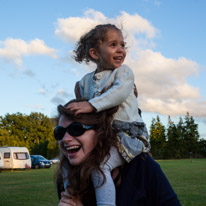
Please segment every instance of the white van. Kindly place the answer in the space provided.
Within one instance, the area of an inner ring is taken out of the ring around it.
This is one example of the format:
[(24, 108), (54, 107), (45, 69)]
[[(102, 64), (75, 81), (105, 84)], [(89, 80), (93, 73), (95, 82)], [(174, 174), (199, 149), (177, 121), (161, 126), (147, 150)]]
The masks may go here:
[(27, 148), (25, 147), (0, 147), (1, 158), (3, 159), (3, 169), (27, 169), (31, 168), (31, 161), (29, 152)]
[(1, 152), (0, 155), (0, 172), (3, 168), (4, 164), (3, 158), (2, 160)]

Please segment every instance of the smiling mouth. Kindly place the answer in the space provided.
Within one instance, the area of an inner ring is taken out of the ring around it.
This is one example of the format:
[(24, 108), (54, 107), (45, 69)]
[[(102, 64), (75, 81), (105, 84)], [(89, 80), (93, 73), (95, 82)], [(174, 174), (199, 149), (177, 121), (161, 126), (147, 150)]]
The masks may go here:
[(114, 60), (116, 60), (120, 61), (124, 58), (120, 56), (116, 57), (114, 57)]
[(122, 60), (122, 57), (118, 56), (120, 57), (114, 57), (115, 60)]
[(69, 146), (71, 147), (67, 147), (66, 149), (68, 153), (69, 154), (73, 154), (77, 152), (81, 149), (81, 146)]

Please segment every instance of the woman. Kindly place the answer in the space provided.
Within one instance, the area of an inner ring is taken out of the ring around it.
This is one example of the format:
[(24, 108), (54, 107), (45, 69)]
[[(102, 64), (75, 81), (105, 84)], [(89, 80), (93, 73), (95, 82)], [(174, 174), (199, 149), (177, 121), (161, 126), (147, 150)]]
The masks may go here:
[[(81, 114), (75, 116), (73, 112), (68, 109), (70, 102), (63, 106), (58, 106), (59, 117), (58, 120), (58, 125), (54, 131), (54, 135), (60, 144), (60, 163), (57, 172), (57, 180), (58, 192), (60, 200), (59, 206), (74, 205), (83, 206), (90, 205), (96, 205), (94, 189), (90, 179), (92, 171), (95, 170), (103, 174), (101, 168), (100, 164), (103, 160), (106, 161), (109, 157), (110, 146), (118, 147), (117, 140), (115, 132), (111, 129), (111, 122), (113, 118), (113, 114), (117, 111), (117, 107), (97, 113)], [(113, 174), (116, 185), (116, 202), (118, 206), (132, 206), (136, 205), (161, 206), (179, 206), (180, 204), (177, 197), (159, 166), (150, 156), (148, 153), (142, 153), (128, 164), (124, 163), (124, 168), (116, 169)], [(67, 185), (69, 186), (64, 188), (63, 185)], [(100, 185), (104, 183), (101, 181)]]

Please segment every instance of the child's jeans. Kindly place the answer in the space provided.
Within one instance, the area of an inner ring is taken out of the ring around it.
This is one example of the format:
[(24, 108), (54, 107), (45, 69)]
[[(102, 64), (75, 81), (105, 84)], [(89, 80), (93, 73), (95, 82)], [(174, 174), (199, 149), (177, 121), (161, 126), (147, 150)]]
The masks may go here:
[(93, 171), (92, 174), (92, 179), (95, 190), (97, 205), (98, 206), (115, 206), (116, 204), (116, 191), (115, 186), (113, 180), (111, 176), (111, 171), (115, 168), (123, 164), (123, 160), (115, 147), (111, 147), (110, 152), (110, 157), (107, 161), (107, 162), (101, 165), (101, 168), (106, 178), (105, 183), (102, 185), (101, 185), (103, 181), (103, 176), (100, 172), (96, 171)]

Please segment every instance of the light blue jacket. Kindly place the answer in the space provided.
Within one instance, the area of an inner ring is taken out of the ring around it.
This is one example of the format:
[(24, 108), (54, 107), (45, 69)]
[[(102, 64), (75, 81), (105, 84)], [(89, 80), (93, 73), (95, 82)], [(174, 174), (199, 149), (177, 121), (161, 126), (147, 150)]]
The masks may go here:
[(126, 65), (122, 65), (122, 66), (113, 70), (105, 70), (101, 72), (97, 73), (93, 72), (87, 74), (80, 80), (79, 84), (81, 96), (82, 98), (86, 99), (96, 108), (97, 112), (119, 105), (119, 108), (114, 118), (116, 120), (131, 122), (135, 121), (139, 122), (143, 122), (143, 121), (138, 112), (138, 102), (136, 97), (134, 93), (134, 75), (131, 69)]

